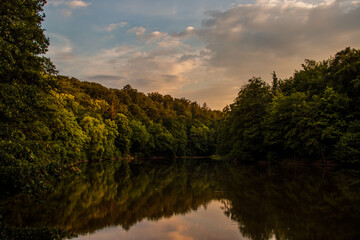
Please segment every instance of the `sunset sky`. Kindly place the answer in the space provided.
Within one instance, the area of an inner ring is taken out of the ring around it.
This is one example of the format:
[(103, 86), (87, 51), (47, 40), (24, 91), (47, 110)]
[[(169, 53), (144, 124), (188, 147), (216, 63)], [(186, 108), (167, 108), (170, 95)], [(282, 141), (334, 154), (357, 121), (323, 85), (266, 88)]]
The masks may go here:
[(240, 88), (249, 78), (256, 76), (270, 82), (273, 70), (281, 78), (291, 77), (295, 69), (300, 69), (304, 59), (324, 60), (348, 46), (360, 49), (360, 1), (355, 0), (334, 1), (330, 0), (195, 0), (49, 0), (45, 8), (46, 18), (43, 25), (50, 40), (50, 46), (48, 54), (62, 75), (75, 77), (81, 80), (94, 81), (112, 88), (121, 88), (127, 84), (145, 93), (154, 91), (176, 97), (185, 97), (201, 104), (205, 102), (213, 109), (221, 109), (228, 104), (232, 103)]

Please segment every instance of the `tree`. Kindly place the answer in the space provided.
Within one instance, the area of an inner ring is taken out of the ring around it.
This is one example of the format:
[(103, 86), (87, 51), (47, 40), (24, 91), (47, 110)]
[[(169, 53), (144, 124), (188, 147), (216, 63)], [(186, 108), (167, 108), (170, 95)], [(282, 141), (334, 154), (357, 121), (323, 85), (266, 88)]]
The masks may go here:
[(328, 68), (324, 77), (331, 87), (336, 91), (340, 93), (346, 94), (351, 100), (351, 108), (350, 112), (353, 119), (359, 119), (360, 115), (360, 50), (356, 49), (346, 48), (336, 54), (334, 58), (330, 59)]
[(118, 134), (119, 133), (115, 141), (115, 145), (119, 151), (123, 154), (128, 154), (130, 151), (130, 138), (132, 134), (132, 131), (130, 127), (128, 118), (125, 115), (121, 114), (117, 114), (114, 120), (117, 125), (118, 130)]
[(313, 60), (306, 59), (304, 64), (301, 65), (303, 69), (299, 71), (295, 71), (292, 83), (292, 90), (299, 92), (308, 92), (312, 95), (317, 94), (317, 95), (323, 92), (328, 84), (327, 83), (324, 77), (328, 67), (328, 62), (329, 61), (325, 60), (321, 62), (317, 62)]
[(219, 134), (224, 138), (219, 140), (221, 141), (217, 152), (230, 156), (232, 158), (240, 159), (246, 161), (251, 161), (262, 157), (265, 153), (264, 140), (264, 135), (263, 120), (266, 114), (266, 107), (270, 104), (272, 96), (269, 85), (259, 78), (254, 77), (248, 81), (248, 82), (240, 91), (234, 103), (230, 105), (230, 109), (226, 114), (223, 131), (224, 132)]
[(336, 159), (340, 160), (341, 162), (348, 163), (359, 163), (360, 155), (360, 123), (359, 119), (354, 121), (350, 122), (347, 130), (341, 137), (339, 141), (336, 145), (335, 154)]
[(194, 125), (192, 126), (191, 127), (189, 133), (189, 143), (188, 141), (190, 153), (192, 155), (207, 155), (209, 151), (210, 133), (210, 129), (206, 126), (202, 124), (198, 127)]
[(325, 159), (326, 153), (332, 152), (335, 145), (339, 140), (342, 133), (345, 129), (345, 116), (341, 114), (347, 109), (349, 99), (345, 96), (335, 92), (332, 88), (327, 87), (321, 95), (312, 95), (308, 93), (299, 92), (293, 93), (289, 96), (285, 96), (281, 94), (277, 95), (269, 107), (265, 120), (265, 142), (271, 151), (280, 154), (290, 150), (295, 154), (305, 157), (313, 157)]
[(86, 116), (81, 120), (80, 124), (84, 131), (88, 137), (87, 145), (86, 145), (85, 149), (89, 159), (98, 159), (103, 157), (108, 158), (112, 157), (116, 155), (115, 146), (115, 140), (118, 134), (117, 130), (117, 126), (114, 121), (107, 119), (103, 123), (102, 119), (98, 119), (90, 116)]
[(178, 117), (173, 121), (169, 130), (174, 138), (174, 146), (176, 149), (175, 151), (176, 155), (180, 156), (184, 156), (188, 154), (188, 150), (187, 147), (188, 143), (188, 139), (186, 125), (186, 119), (183, 115), (182, 117)]
[(278, 82), (279, 82), (276, 74), (275, 71), (273, 71), (272, 76), (273, 81), (272, 84), (272, 93), (275, 94), (278, 88)]
[(134, 153), (141, 153), (146, 149), (146, 145), (148, 142), (150, 138), (150, 135), (147, 130), (145, 126), (141, 122), (136, 120), (132, 120), (129, 125), (130, 125), (132, 131), (131, 140), (131, 152)]
[(160, 124), (151, 122), (147, 129), (151, 136), (150, 137), (150, 141), (148, 141), (152, 143), (147, 145), (151, 145), (151, 151), (150, 149), (152, 155), (159, 155), (174, 156), (175, 154), (175, 145), (174, 147), (175, 140), (171, 133), (165, 128)]
[(29, 83), (41, 86), (47, 78), (42, 77), (44, 73), (54, 73), (54, 67), (50, 60), (42, 55), (46, 53), (48, 49), (49, 41), (44, 34), (44, 30), (40, 27), (45, 16), (42, 12), (46, 0), (2, 0), (0, 4), (0, 78), (2, 83)]

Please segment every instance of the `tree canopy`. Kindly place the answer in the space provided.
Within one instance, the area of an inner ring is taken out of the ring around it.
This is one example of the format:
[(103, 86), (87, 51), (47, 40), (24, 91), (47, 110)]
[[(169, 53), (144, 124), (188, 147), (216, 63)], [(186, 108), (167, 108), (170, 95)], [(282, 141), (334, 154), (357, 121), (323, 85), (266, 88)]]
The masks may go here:
[(48, 51), (49, 41), (44, 33), (44, 29), (40, 28), (45, 16), (42, 12), (47, 0), (2, 0), (0, 6), (0, 66), (0, 82), (12, 84), (21, 83), (31, 83), (41, 85), (46, 80), (42, 75), (46, 73), (54, 73), (54, 67), (50, 60), (43, 55)]
[(319, 62), (312, 60), (305, 60), (301, 70), (295, 72), (293, 76), (287, 79), (278, 79), (273, 72), (273, 86), (271, 87), (264, 82), (257, 78), (250, 79), (248, 83), (241, 89), (234, 103), (225, 112), (224, 123), (219, 138), (218, 153), (240, 160), (249, 161), (284, 159), (327, 160), (350, 163), (359, 162), (360, 157), (359, 152), (360, 144), (357, 131), (359, 112), (360, 51), (356, 49), (346, 48), (330, 59)]

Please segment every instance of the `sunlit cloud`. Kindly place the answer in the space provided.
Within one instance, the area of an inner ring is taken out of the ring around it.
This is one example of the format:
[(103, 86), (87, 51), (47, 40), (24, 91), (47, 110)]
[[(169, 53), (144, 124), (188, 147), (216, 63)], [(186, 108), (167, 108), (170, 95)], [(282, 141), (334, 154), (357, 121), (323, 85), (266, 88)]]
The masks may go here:
[(133, 28), (128, 30), (128, 32), (133, 33), (137, 34), (135, 35), (139, 37), (146, 35), (145, 34), (146, 30), (144, 27), (135, 27)]
[(118, 28), (122, 28), (126, 26), (127, 25), (129, 24), (126, 22), (120, 22), (118, 23), (113, 23), (108, 25), (105, 29), (107, 32), (110, 32)]
[[(175, 47), (165, 46), (164, 42), (169, 41), (163, 38), (155, 48), (149, 50), (142, 46), (136, 46), (132, 45), (124, 46), (119, 46), (109, 49), (102, 49), (98, 54), (88, 56), (85, 54), (77, 55), (70, 59), (64, 55), (71, 50), (69, 41), (65, 37), (53, 35), (54, 41), (52, 49), (58, 49), (49, 52), (49, 56), (56, 62), (61, 69), (66, 69), (67, 74), (85, 80), (96, 81), (105, 84), (109, 87), (117, 88), (121, 88), (126, 84), (130, 84), (142, 91), (149, 92), (157, 91), (166, 94), (180, 88), (188, 83), (188, 79), (183, 76), (195, 68), (200, 64), (200, 60), (189, 60), (177, 61), (184, 52), (190, 54), (194, 53), (188, 47), (187, 51), (183, 49), (183, 45), (176, 45)], [(157, 33), (150, 33), (151, 37)]]
[(51, 58), (57, 65), (58, 70), (62, 71), (62, 70), (66, 71), (69, 69), (66, 67), (69, 62), (74, 62), (77, 57), (73, 52), (73, 47), (70, 41), (67, 37), (61, 35), (59, 34), (49, 33), (47, 34), (51, 39), (51, 43), (52, 43), (49, 48), (48, 54)]
[(54, 1), (49, 1), (49, 3), (54, 5), (55, 6), (59, 6), (64, 5), (73, 8), (86, 7), (90, 5), (92, 3), (85, 2), (81, 0), (67, 0), (69, 1), (63, 0), (52, 0)]
[(188, 26), (185, 30), (179, 33), (175, 32), (171, 34), (171, 35), (175, 37), (179, 37), (183, 38), (186, 37), (193, 36), (195, 32), (195, 28), (191, 26)]
[(225, 69), (229, 77), (246, 79), (255, 76), (269, 77), (272, 70), (277, 70), (285, 77), (289, 76), (302, 62), (306, 58), (314, 58), (319, 60), (326, 58), (347, 46), (359, 47), (360, 41), (360, 26), (356, 23), (360, 22), (360, 7), (345, 11), (343, 1), (330, 1), (310, 7), (300, 4), (295, 1), (259, 1), (259, 4), (238, 5), (224, 12), (214, 11), (206, 14), (210, 17), (204, 20), (202, 28), (196, 31), (196, 35), (202, 39), (211, 55), (208, 64), (213, 67)]
[(323, 60), (348, 46), (360, 49), (360, 1), (327, 1), (305, 0), (301, 1), (281, 0), (262, 0), (251, 4), (236, 4), (225, 11), (207, 11), (202, 22), (195, 27), (189, 25), (178, 32), (168, 32), (155, 27), (135, 26), (123, 31), (121, 37), (132, 38), (132, 42), (116, 43), (120, 36), (115, 33), (115, 29), (134, 25), (124, 22), (113, 23), (100, 30), (113, 34), (101, 37), (115, 42), (116, 46), (105, 46), (90, 54), (85, 50), (74, 55), (74, 43), (59, 35), (50, 36), (52, 45), (49, 54), (59, 69), (64, 70), (64, 74), (77, 77), (82, 80), (97, 81), (109, 87), (121, 88), (126, 84), (130, 84), (141, 91), (148, 92), (157, 91), (164, 94), (171, 94), (177, 97), (186, 97), (199, 102), (207, 102), (210, 107), (220, 109), (232, 102), (240, 88), (246, 81), (254, 76), (258, 76), (269, 82), (271, 81), (271, 74), (274, 70), (280, 78), (290, 77), (295, 69), (299, 69), (305, 58)]
[(56, 7), (60, 7), (59, 11), (66, 17), (67, 17), (71, 16), (74, 9), (87, 7), (91, 5), (91, 3), (82, 1), (83, 0), (50, 0), (49, 3), (50, 4)]
[(178, 37), (171, 36), (166, 32), (155, 31), (148, 33), (147, 29), (143, 27), (135, 27), (127, 31), (130, 33), (135, 33), (136, 36), (138, 40), (145, 42), (147, 44), (155, 44), (158, 46), (156, 47), (165, 48), (176, 48), (181, 47), (185, 49), (189, 49), (190, 47), (185, 44), (184, 45)]

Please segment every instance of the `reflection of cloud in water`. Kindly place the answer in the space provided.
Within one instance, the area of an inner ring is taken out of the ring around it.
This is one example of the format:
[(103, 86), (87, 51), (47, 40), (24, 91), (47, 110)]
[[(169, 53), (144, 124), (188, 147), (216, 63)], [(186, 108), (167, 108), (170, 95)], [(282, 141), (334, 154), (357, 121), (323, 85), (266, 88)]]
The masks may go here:
[(153, 221), (145, 220), (131, 227), (129, 231), (125, 231), (120, 227), (112, 227), (98, 231), (92, 235), (79, 236), (79, 239), (97, 239), (101, 240), (110, 239), (162, 239), (183, 240), (204, 239), (209, 239), (213, 240), (220, 239), (247, 239), (242, 236), (238, 229), (238, 225), (233, 223), (233, 221), (226, 217), (221, 209), (222, 203), (219, 201), (213, 201), (207, 205), (206, 208), (204, 206), (200, 207), (197, 211), (193, 211), (185, 215), (175, 215), (169, 218), (163, 218), (157, 221)]

